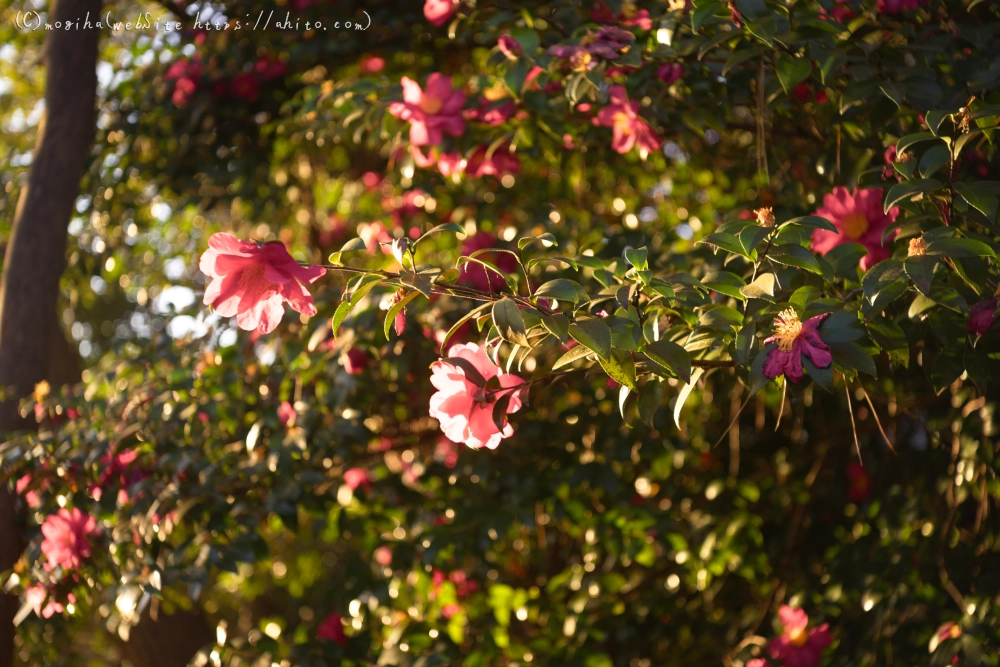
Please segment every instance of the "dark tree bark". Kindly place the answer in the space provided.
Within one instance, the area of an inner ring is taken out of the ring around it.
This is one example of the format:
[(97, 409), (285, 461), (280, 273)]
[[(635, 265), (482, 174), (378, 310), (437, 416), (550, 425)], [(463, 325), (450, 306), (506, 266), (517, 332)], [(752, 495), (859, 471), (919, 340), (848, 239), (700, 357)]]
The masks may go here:
[[(60, 334), (56, 313), (60, 277), (65, 267), (67, 231), (87, 157), (95, 136), (96, 68), (99, 30), (55, 30), (48, 35), (43, 56), (47, 71), (45, 107), (26, 187), (21, 191), (0, 279), (0, 384), (7, 390), (7, 399), (0, 404), (0, 433), (31, 426), (18, 412), (19, 400), (49, 375), (54, 339)], [(14, 511), (14, 501), (8, 485), (0, 483), (0, 572), (10, 569), (19, 557), (23, 546)], [(50, 5), (49, 21), (82, 22), (89, 12), (91, 21), (98, 19), (102, 0), (61, 0)], [(18, 598), (0, 594), (0, 667), (12, 666), (14, 631), (12, 620), (18, 606)]]

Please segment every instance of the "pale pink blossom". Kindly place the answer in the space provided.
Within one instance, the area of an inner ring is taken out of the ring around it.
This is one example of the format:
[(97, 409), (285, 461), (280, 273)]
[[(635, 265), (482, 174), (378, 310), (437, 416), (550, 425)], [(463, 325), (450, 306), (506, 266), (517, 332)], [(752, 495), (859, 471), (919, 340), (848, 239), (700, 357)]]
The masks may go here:
[(240, 328), (265, 334), (269, 333), (277, 327), (284, 314), (283, 304), (287, 301), (293, 310), (311, 317), (317, 313), (313, 299), (303, 284), (314, 282), (326, 273), (323, 267), (298, 265), (280, 241), (260, 245), (240, 240), (230, 234), (216, 233), (209, 240), (209, 248), (201, 257), (199, 269), (211, 279), (204, 296), (204, 303), (212, 305), (222, 317), (236, 317)]
[(451, 78), (438, 73), (433, 73), (428, 78), (425, 91), (416, 82), (404, 76), (401, 81), (403, 92), (403, 102), (391, 102), (388, 113), (410, 123), (409, 141), (415, 146), (436, 145), (443, 141), (444, 133), (454, 136), (461, 136), (465, 130), (465, 119), (462, 113), (462, 109), (466, 101), (466, 94), (459, 89), (453, 89)]
[(661, 141), (656, 135), (646, 121), (639, 116), (639, 104), (633, 101), (629, 101), (624, 87), (620, 85), (611, 87), (609, 103), (592, 120), (593, 124), (598, 126), (611, 127), (613, 131), (612, 149), (622, 154), (629, 152), (636, 145), (649, 152), (660, 149)]
[(445, 435), (454, 442), (463, 443), (474, 449), (484, 447), (495, 449), (501, 440), (514, 434), (512, 426), (505, 422), (502, 429), (498, 428), (493, 418), (494, 407), (499, 400), (509, 397), (505, 414), (517, 412), (522, 407), (521, 388), (526, 382), (516, 375), (503, 373), (487, 356), (485, 349), (474, 343), (453, 345), (448, 352), (449, 358), (460, 358), (471, 364), (485, 381), (495, 378), (499, 379), (499, 389), (489, 390), (474, 383), (461, 365), (443, 360), (433, 363), (431, 382), (438, 391), (430, 398), (430, 415), (438, 420)]
[(46, 558), (45, 569), (49, 571), (61, 566), (66, 571), (77, 569), (82, 565), (83, 559), (89, 557), (91, 552), (88, 536), (96, 532), (96, 520), (76, 507), (71, 510), (63, 508), (56, 514), (49, 515), (41, 526), (41, 531), (44, 537), (40, 548)]
[(294, 425), (296, 417), (296, 412), (291, 403), (287, 401), (283, 401), (279, 406), (277, 413), (279, 421), (284, 427), (288, 428)]
[[(40, 584), (36, 584), (25, 591), (25, 601), (39, 617), (47, 619), (58, 613), (62, 613), (65, 608), (63, 604), (55, 599), (49, 598), (48, 591)], [(76, 596), (70, 592), (67, 596), (67, 603), (76, 603)], [(46, 603), (43, 608), (43, 603)]]

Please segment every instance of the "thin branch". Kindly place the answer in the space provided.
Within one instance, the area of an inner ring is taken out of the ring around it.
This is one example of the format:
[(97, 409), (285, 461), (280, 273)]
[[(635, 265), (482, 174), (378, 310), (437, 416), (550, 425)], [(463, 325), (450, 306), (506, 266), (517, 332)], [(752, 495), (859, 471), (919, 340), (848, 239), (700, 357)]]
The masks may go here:
[(850, 393), (849, 384), (845, 374), (844, 378), (845, 384), (845, 393), (847, 398), (848, 406), (852, 427), (852, 431), (856, 448), (857, 454), (859, 458), (859, 463), (863, 464), (854, 416)]
[(859, 384), (870, 408), (879, 430), (883, 438), (887, 445), (893, 453), (897, 453), (893, 445), (890, 441), (882, 426), (874, 406), (869, 396), (862, 383), (859, 378)]

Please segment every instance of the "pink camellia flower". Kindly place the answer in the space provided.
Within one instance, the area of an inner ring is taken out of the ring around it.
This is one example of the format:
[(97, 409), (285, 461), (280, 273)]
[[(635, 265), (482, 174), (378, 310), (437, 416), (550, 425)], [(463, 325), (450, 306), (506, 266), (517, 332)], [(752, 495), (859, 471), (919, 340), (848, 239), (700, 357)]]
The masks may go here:
[(752, 659), (746, 663), (746, 667), (770, 667), (770, 666), (766, 659), (760, 658)]
[(401, 81), (403, 89), (403, 102), (392, 102), (389, 106), (390, 114), (410, 123), (410, 143), (416, 146), (441, 144), (445, 132), (452, 136), (461, 136), (465, 130), (465, 121), (462, 111), (467, 96), (459, 89), (453, 90), (451, 78), (438, 73), (432, 73), (427, 80), (426, 90), (422, 90), (418, 83), (404, 76)]
[(457, 11), (458, 5), (457, 0), (426, 0), (424, 7), (424, 14), (426, 19), (432, 24), (438, 27), (442, 26), (448, 22)]
[(296, 412), (291, 403), (287, 401), (283, 401), (278, 407), (277, 414), (279, 421), (284, 427), (288, 428), (294, 425), (296, 417)]
[[(896, 221), (900, 209), (894, 207), (886, 214), (883, 208), (883, 189), (877, 188), (850, 191), (839, 185), (829, 194), (825, 195), (822, 206), (813, 214), (828, 219), (837, 227), (838, 233), (820, 229), (814, 230), (811, 246), (814, 251), (824, 255), (835, 247), (844, 243), (856, 242), (865, 246), (869, 252), (860, 260), (860, 267), (866, 271), (877, 263), (889, 257), (892, 251), (882, 241), (885, 230)], [(885, 237), (888, 242), (897, 233), (894, 229)]]
[(886, 14), (895, 14), (904, 11), (911, 11), (916, 9), (925, 4), (927, 0), (878, 0), (876, 7), (877, 13)]
[(611, 87), (609, 103), (592, 120), (593, 124), (598, 126), (611, 127), (613, 131), (612, 148), (621, 154), (627, 153), (637, 144), (643, 150), (650, 152), (660, 149), (661, 142), (646, 121), (638, 115), (639, 105), (636, 101), (629, 102), (624, 86), (619, 85)]
[[(33, 478), (29, 473), (19, 478), (15, 484), (15, 490), (17, 494), (23, 496), (26, 504), (32, 509), (37, 508), (41, 505), (41, 500), (37, 491), (28, 489)], [(39, 490), (44, 490), (48, 485), (48, 480), (43, 480), (42, 484), (39, 486)]]
[(352, 375), (357, 375), (363, 373), (366, 366), (370, 358), (369, 354), (364, 349), (353, 347), (342, 357), (342, 363), (346, 372)]
[(966, 326), (967, 330), (980, 336), (985, 334), (996, 322), (998, 318), (997, 311), (1000, 306), (1000, 298), (996, 297), (992, 297), (981, 301), (970, 307), (969, 316)]
[(519, 41), (509, 35), (502, 35), (498, 40), (498, 48), (508, 59), (515, 60), (522, 54), (523, 50), (522, 46)]
[(240, 328), (265, 334), (274, 330), (284, 315), (283, 303), (287, 301), (293, 310), (308, 316), (314, 316), (317, 312), (313, 299), (302, 283), (313, 283), (326, 273), (323, 267), (298, 265), (281, 242), (272, 242), (261, 245), (240, 240), (227, 233), (216, 233), (209, 239), (209, 248), (201, 257), (199, 269), (212, 280), (205, 290), (204, 303), (212, 305), (222, 317), (236, 317)]
[(134, 448), (121, 451), (111, 451), (101, 457), (102, 472), (98, 481), (90, 490), (91, 497), (99, 501), (103, 496), (104, 490), (114, 486), (118, 487), (117, 496), (119, 504), (123, 505), (129, 502), (129, 490), (131, 486), (148, 477), (148, 473), (135, 463), (138, 457), (138, 452)]
[[(40, 584), (36, 584), (25, 591), (25, 601), (39, 617), (47, 619), (58, 613), (62, 613), (65, 608), (63, 604), (56, 600), (49, 598), (47, 590)], [(69, 593), (67, 596), (67, 602), (71, 603), (75, 603), (76, 599), (75, 594)], [(48, 602), (43, 606), (48, 597)]]
[(828, 313), (811, 318), (803, 323), (793, 309), (789, 308), (781, 312), (775, 320), (775, 330), (773, 335), (764, 341), (765, 346), (775, 341), (778, 345), (769, 352), (763, 368), (763, 374), (766, 378), (773, 379), (783, 375), (792, 382), (799, 383), (803, 377), (802, 356), (806, 357), (818, 368), (827, 368), (832, 362), (832, 356), (827, 345), (820, 338), (818, 327), (828, 317)]
[(500, 103), (493, 103), (485, 98), (481, 98), (478, 107), (467, 109), (463, 112), (464, 117), (469, 120), (486, 123), (492, 127), (500, 126), (516, 115), (518, 110), (516, 105), (513, 101), (508, 99)]
[(462, 607), (460, 605), (452, 603), (444, 606), (441, 610), (441, 613), (444, 618), (449, 619), (462, 611)]
[(382, 71), (385, 66), (385, 60), (380, 57), (374, 56), (362, 59), (360, 66), (361, 71), (365, 73), (376, 73)]
[(236, 75), (233, 79), (230, 86), (230, 90), (234, 97), (245, 101), (252, 102), (258, 98), (259, 94), (259, 80), (256, 74), (252, 72), (247, 72)]
[(684, 72), (683, 66), (679, 63), (666, 63), (657, 70), (657, 77), (667, 85), (669, 86), (683, 78)]
[(517, 174), (520, 170), (520, 162), (514, 153), (510, 151), (509, 146), (498, 147), (492, 154), (488, 156), (488, 145), (479, 147), (469, 158), (465, 169), (467, 176), (474, 178), (478, 178), (488, 175), (499, 177), (509, 174)]
[(381, 546), (376, 549), (373, 554), (376, 562), (383, 567), (389, 567), (392, 562), (392, 550), (386, 546)]
[(355, 467), (347, 470), (343, 473), (344, 484), (349, 487), (352, 491), (356, 491), (359, 486), (370, 492), (372, 487), (369, 471), (362, 468)]
[[(494, 292), (500, 290), (506, 283), (502, 275), (475, 262), (468, 262), (463, 264), (460, 270), (459, 283), (483, 292)], [(487, 232), (478, 232), (462, 242), (461, 249), (461, 256), (468, 256), (480, 250), (495, 247), (497, 241), (496, 237)], [(517, 270), (517, 261), (515, 257), (505, 252), (487, 253), (479, 257), (489, 262), (505, 273), (509, 274)]]
[(460, 358), (469, 362), (486, 381), (498, 377), (500, 390), (487, 390), (472, 383), (462, 367), (443, 360), (433, 363), (431, 382), (438, 390), (430, 399), (430, 416), (438, 419), (443, 433), (454, 442), (463, 443), (474, 449), (484, 447), (495, 449), (501, 440), (513, 435), (513, 427), (506, 422), (503, 429), (498, 429), (493, 419), (493, 407), (502, 397), (509, 396), (506, 414), (518, 412), (522, 404), (519, 387), (526, 383), (523, 379), (512, 374), (503, 373), (487, 356), (485, 349), (474, 343), (453, 345), (448, 352), (449, 358)]
[(88, 536), (96, 532), (96, 523), (94, 518), (75, 508), (71, 511), (63, 508), (56, 514), (49, 515), (41, 527), (44, 538), (41, 544), (41, 550), (46, 557), (45, 570), (51, 570), (61, 566), (66, 571), (80, 568), (83, 558), (89, 557), (91, 552)]
[(465, 159), (457, 152), (441, 153), (437, 163), (438, 171), (444, 176), (449, 177), (456, 174), (460, 174), (464, 171), (466, 163)]
[(347, 645), (347, 638), (343, 628), (342, 617), (339, 613), (333, 612), (327, 616), (317, 629), (317, 639), (332, 641), (338, 644), (344, 650)]
[(847, 467), (847, 475), (849, 479), (848, 498), (851, 502), (856, 503), (864, 502), (871, 495), (871, 476), (863, 465), (857, 462), (850, 462)]
[(808, 617), (802, 609), (783, 605), (778, 611), (784, 630), (784, 634), (768, 643), (768, 650), (772, 658), (783, 661), (784, 667), (821, 667), (822, 652), (832, 643), (827, 624), (808, 629)]

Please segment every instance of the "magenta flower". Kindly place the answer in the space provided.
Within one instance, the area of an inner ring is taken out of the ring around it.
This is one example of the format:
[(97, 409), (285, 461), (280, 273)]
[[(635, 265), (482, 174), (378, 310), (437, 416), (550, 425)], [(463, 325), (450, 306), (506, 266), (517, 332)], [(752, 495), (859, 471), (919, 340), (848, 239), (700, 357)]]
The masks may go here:
[(969, 316), (966, 327), (968, 331), (980, 336), (985, 334), (996, 322), (998, 318), (997, 311), (1000, 306), (1000, 300), (997, 296), (980, 301), (970, 308)]
[(679, 63), (666, 63), (657, 70), (657, 77), (668, 86), (669, 86), (683, 78), (684, 72), (683, 66)]
[(313, 283), (326, 273), (324, 268), (298, 265), (281, 242), (273, 242), (260, 245), (240, 240), (227, 233), (216, 233), (209, 240), (209, 248), (201, 257), (199, 269), (212, 280), (205, 290), (204, 303), (212, 305), (222, 318), (236, 316), (240, 328), (265, 334), (274, 331), (284, 314), (283, 303), (287, 301), (293, 310), (308, 316), (316, 315), (317, 311), (313, 299), (302, 283)]
[[(503, 276), (494, 271), (474, 262), (468, 262), (463, 264), (460, 270), (459, 283), (482, 292), (496, 292), (506, 284)], [(478, 232), (462, 242), (461, 249), (461, 256), (468, 256), (477, 251), (495, 247), (497, 240), (493, 235), (487, 232)], [(509, 274), (517, 270), (517, 260), (508, 253), (487, 253), (478, 257), (489, 262), (505, 273)]]
[(463, 443), (474, 449), (484, 447), (495, 449), (501, 440), (513, 435), (513, 427), (507, 422), (501, 431), (493, 420), (493, 407), (503, 396), (510, 396), (505, 413), (510, 414), (519, 410), (522, 404), (519, 387), (526, 383), (523, 379), (515, 375), (503, 373), (487, 356), (485, 349), (474, 343), (453, 345), (448, 352), (450, 358), (458, 357), (471, 363), (484, 379), (499, 378), (500, 390), (487, 390), (471, 382), (462, 367), (443, 360), (433, 363), (431, 382), (439, 390), (431, 397), (429, 414), (440, 422), (441, 429), (448, 438), (457, 443)]
[(370, 492), (372, 487), (370, 475), (366, 469), (354, 467), (349, 469), (344, 472), (343, 477), (345, 485), (349, 487), (353, 493), (359, 486)]
[(278, 407), (277, 414), (279, 421), (284, 427), (289, 428), (294, 425), (296, 417), (296, 412), (291, 403), (287, 401), (283, 401)]
[(624, 86), (619, 85), (611, 87), (609, 104), (602, 109), (592, 120), (593, 124), (598, 126), (611, 127), (613, 131), (612, 148), (621, 154), (628, 153), (637, 143), (641, 150), (651, 152), (660, 149), (661, 142), (646, 121), (638, 115), (639, 105), (636, 101), (629, 102)]
[(516, 60), (523, 50), (521, 44), (516, 39), (509, 35), (502, 35), (498, 40), (498, 48), (509, 60)]
[(342, 359), (342, 363), (346, 372), (352, 375), (357, 375), (363, 373), (366, 366), (370, 358), (369, 354), (364, 350), (356, 347), (349, 349)]
[(463, 113), (464, 117), (468, 120), (476, 121), (485, 123), (493, 127), (499, 126), (505, 123), (517, 113), (517, 105), (511, 100), (506, 100), (501, 104), (491, 103), (487, 98), (480, 98), (479, 106), (467, 109)]
[(438, 27), (442, 26), (447, 23), (456, 12), (458, 4), (456, 0), (426, 0), (424, 7), (424, 13), (425, 17), (429, 22)]
[(461, 112), (466, 100), (466, 94), (459, 89), (453, 90), (451, 78), (438, 73), (432, 73), (427, 80), (426, 90), (422, 90), (418, 83), (404, 76), (401, 81), (403, 89), (403, 102), (392, 102), (389, 106), (390, 114), (410, 123), (410, 141), (414, 146), (435, 145), (442, 143), (445, 132), (452, 136), (461, 136), (465, 130), (465, 118)]
[[(814, 251), (824, 255), (833, 248), (844, 243), (855, 242), (862, 244), (868, 249), (868, 254), (861, 259), (860, 266), (864, 271), (890, 256), (890, 250), (882, 241), (885, 230), (896, 221), (900, 209), (894, 207), (886, 214), (883, 208), (883, 189), (877, 188), (850, 191), (839, 185), (824, 197), (823, 205), (813, 214), (828, 219), (837, 227), (838, 233), (820, 229), (814, 230), (811, 246)], [(887, 241), (895, 237), (896, 229), (886, 236)]]
[(773, 379), (783, 375), (792, 382), (799, 383), (803, 377), (802, 356), (806, 357), (818, 368), (827, 368), (833, 361), (828, 347), (820, 337), (818, 328), (829, 314), (825, 314), (814, 317), (802, 323), (794, 310), (790, 308), (781, 312), (775, 320), (775, 333), (764, 341), (765, 346), (776, 341), (778, 345), (769, 352), (763, 368), (763, 374), (766, 378)]
[(520, 170), (520, 162), (514, 153), (510, 151), (509, 146), (502, 146), (497, 148), (492, 155), (488, 156), (488, 145), (479, 147), (469, 158), (465, 170), (469, 177), (478, 178), (488, 175), (492, 175), (499, 178), (508, 174), (517, 174)]
[(442, 153), (438, 159), (437, 166), (440, 173), (445, 177), (449, 177), (455, 174), (459, 174), (463, 172), (465, 168), (465, 160), (458, 152), (450, 152), (448, 153)]
[(876, 7), (877, 13), (884, 14), (895, 14), (904, 11), (914, 10), (923, 5), (926, 4), (926, 0), (878, 0)]
[(808, 629), (808, 617), (802, 609), (783, 605), (778, 611), (784, 630), (783, 634), (769, 643), (768, 650), (772, 658), (783, 661), (784, 667), (820, 667), (823, 651), (830, 646), (832, 640), (828, 631), (828, 624)]
[(75, 508), (71, 511), (63, 508), (56, 514), (49, 515), (41, 526), (41, 531), (44, 537), (40, 548), (46, 557), (45, 570), (52, 570), (59, 566), (68, 571), (79, 568), (83, 559), (89, 557), (91, 552), (88, 536), (96, 532), (96, 523), (94, 518)]
[(317, 629), (317, 638), (337, 643), (343, 650), (347, 645), (347, 638), (343, 628), (342, 617), (339, 613), (333, 612), (327, 616)]

